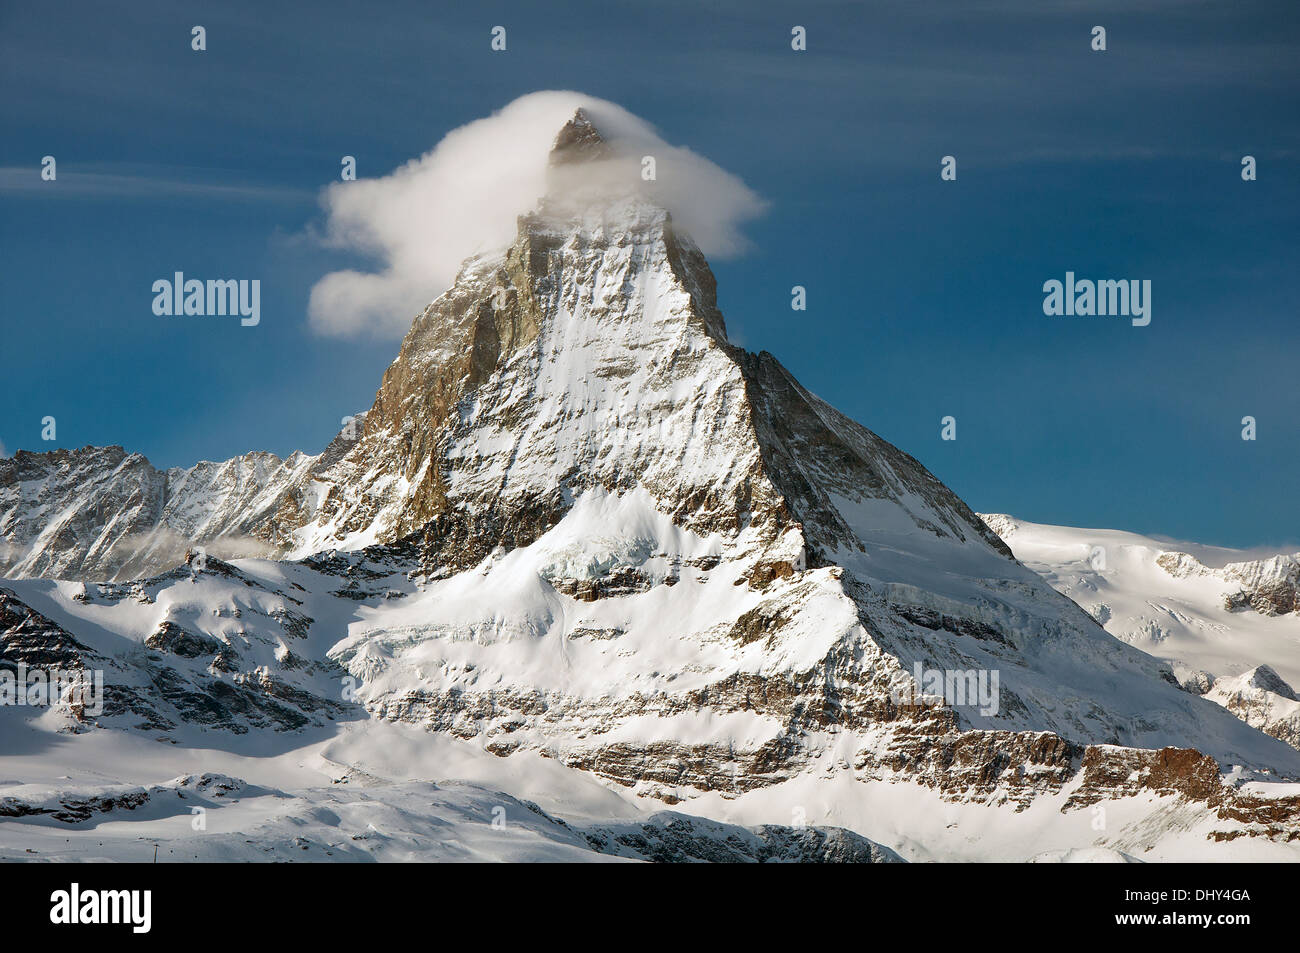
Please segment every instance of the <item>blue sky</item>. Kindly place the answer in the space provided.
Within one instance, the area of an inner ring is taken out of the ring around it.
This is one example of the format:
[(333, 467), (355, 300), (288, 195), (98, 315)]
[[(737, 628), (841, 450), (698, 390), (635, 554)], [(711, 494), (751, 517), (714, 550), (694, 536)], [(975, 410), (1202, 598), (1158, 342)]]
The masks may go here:
[[(770, 205), (747, 229), (752, 252), (714, 265), (727, 324), (739, 344), (775, 353), (809, 388), (922, 461), (974, 507), (1046, 522), (1113, 527), (1227, 546), (1300, 543), (1300, 391), (1297, 382), (1300, 221), (1300, 16), (1293, 2), (1043, 2), (631, 3), (603, 2), (464, 5), (319, 3), (298, 11), (251, 3), (0, 6), (0, 260), (0, 441), (10, 451), (118, 443), (168, 467), (258, 449), (319, 451), (344, 416), (368, 405), (398, 342), (318, 337), (307, 325), (307, 294), (325, 273), (360, 263), (310, 237), (323, 221), (317, 197), (351, 153), (362, 177), (382, 175), (433, 147), (445, 133), (536, 89), (575, 89), (616, 102), (741, 178)], [(261, 324), (157, 318), (151, 310), (153, 280), (177, 272), (262, 279)], [(1153, 323), (1142, 329), (1116, 318), (1049, 318), (1042, 313), (1042, 283), (1072, 270), (1082, 277), (1151, 279)], [(807, 26), (808, 52), (789, 50), (790, 27)], [(808, 288), (808, 312), (790, 311), (792, 285)], [(508, 52), (491, 52), (489, 30), (507, 26)], [(940, 157), (957, 157), (958, 181), (940, 181)], [(39, 180), (41, 156), (57, 157), (57, 182)], [(206, 26), (208, 51), (190, 51), (192, 25)], [(1241, 181), (1240, 158), (1256, 156), (1259, 180)], [(1089, 49), (1092, 25), (1107, 27), (1107, 51)], [(1242, 416), (1258, 418), (1258, 440), (1240, 440)], [(57, 418), (58, 441), (41, 441), (41, 418)], [(943, 416), (957, 417), (957, 441), (939, 439)]]

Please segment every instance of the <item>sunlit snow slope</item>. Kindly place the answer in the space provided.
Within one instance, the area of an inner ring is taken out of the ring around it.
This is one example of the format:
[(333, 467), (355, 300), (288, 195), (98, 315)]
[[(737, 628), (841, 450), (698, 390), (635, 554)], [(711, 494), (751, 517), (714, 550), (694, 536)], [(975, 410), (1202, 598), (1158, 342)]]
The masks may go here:
[(1184, 688), (1224, 705), (1244, 720), (1300, 747), (1300, 707), (1293, 686), (1300, 684), (1300, 604), (1296, 596), (1300, 578), (1300, 553), (1249, 552), (1146, 537), (1121, 531), (1074, 528), (1031, 523), (1000, 513), (982, 517), (1012, 548), (1019, 559), (1092, 614), (1116, 638), (1170, 663)]

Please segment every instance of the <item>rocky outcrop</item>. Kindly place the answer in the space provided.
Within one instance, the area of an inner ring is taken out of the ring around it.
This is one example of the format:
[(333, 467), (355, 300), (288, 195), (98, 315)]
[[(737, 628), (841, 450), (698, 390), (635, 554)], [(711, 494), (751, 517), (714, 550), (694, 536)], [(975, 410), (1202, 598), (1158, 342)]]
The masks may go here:
[(708, 821), (684, 815), (665, 812), (654, 815), (645, 822), (587, 828), (582, 831), (592, 849), (600, 853), (666, 863), (903, 863), (897, 853), (856, 834), (839, 828), (801, 827), (770, 825), (748, 828)]
[(1279, 555), (1264, 559), (1229, 563), (1218, 569), (1207, 567), (1188, 553), (1166, 552), (1157, 556), (1156, 563), (1174, 578), (1186, 578), (1192, 576), (1208, 577), (1222, 582), (1225, 587), (1222, 605), (1230, 611), (1252, 610), (1266, 616), (1273, 616), (1300, 612), (1300, 555)]
[[(243, 607), (213, 609), (213, 615), (227, 614), (242, 646), (199, 630), (200, 621), (190, 615), (184, 625), (166, 616), (176, 596), (191, 614), (193, 578), (186, 569), (125, 586), (86, 586), (73, 601), (108, 607), (125, 602), (151, 607), (164, 616), (136, 642), (100, 631), (94, 638), (78, 639), (68, 630), (78, 622), (58, 623), (19, 598), (12, 590), (0, 588), (0, 673), (37, 684), (61, 675), (66, 683), (82, 686), (57, 698), (40, 698), (37, 710), (53, 712), (61, 731), (88, 731), (101, 726), (164, 733), (195, 728), (242, 735), (252, 730), (293, 731), (357, 713), (338, 697), (342, 673), (330, 660), (305, 661), (287, 650), (289, 640), (301, 639), (311, 620), (300, 614), (282, 593), (273, 593), (235, 568), (213, 559), (206, 568), (216, 577), (257, 592)], [(267, 611), (263, 607), (267, 598), (284, 600)]]
[(1293, 689), (1269, 666), (1260, 666), (1240, 676), (1217, 679), (1206, 693), (1207, 698), (1221, 705), (1247, 723), (1300, 750), (1300, 700)]

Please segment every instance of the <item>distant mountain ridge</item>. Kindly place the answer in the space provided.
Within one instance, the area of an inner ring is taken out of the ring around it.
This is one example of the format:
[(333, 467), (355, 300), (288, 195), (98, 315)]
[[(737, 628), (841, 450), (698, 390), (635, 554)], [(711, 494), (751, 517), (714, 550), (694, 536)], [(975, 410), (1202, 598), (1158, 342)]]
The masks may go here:
[(1093, 615), (1114, 636), (1170, 663), (1184, 689), (1215, 701), (1260, 729), (1300, 749), (1300, 709), (1293, 686), (1300, 683), (1300, 610), (1295, 589), (1300, 578), (1300, 553), (1256, 556), (1216, 548), (1159, 540), (1121, 531), (1050, 526), (1022, 520), (1000, 513), (982, 517), (1015, 551), (1023, 562)]

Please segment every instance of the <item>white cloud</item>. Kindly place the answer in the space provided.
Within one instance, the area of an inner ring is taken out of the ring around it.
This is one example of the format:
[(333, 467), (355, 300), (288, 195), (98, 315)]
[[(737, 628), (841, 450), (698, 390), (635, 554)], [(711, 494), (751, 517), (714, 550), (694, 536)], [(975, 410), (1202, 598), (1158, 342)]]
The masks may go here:
[(0, 459), (6, 458), (8, 457), (8, 453), (3, 441), (0, 441)]
[[(618, 157), (600, 165), (624, 184), (637, 173), (642, 155), (654, 155), (657, 168), (654, 197), (672, 212), (676, 224), (693, 237), (707, 256), (724, 257), (740, 254), (746, 244), (739, 226), (762, 211), (763, 203), (740, 179), (685, 148), (668, 145), (650, 125), (615, 104), (576, 92), (544, 91), (523, 96), (488, 118), (477, 120), (450, 132), (433, 150), (381, 178), (334, 183), (321, 197), (327, 215), (325, 239), (330, 246), (371, 254), (381, 265), (377, 272), (339, 271), (325, 276), (312, 288), (309, 311), (312, 328), (327, 335), (401, 336), (417, 312), (451, 285), (460, 265), (467, 257), (507, 246), (514, 237), (517, 216), (531, 210), (545, 193), (568, 187), (564, 180), (548, 174), (548, 156), (557, 133), (581, 106)], [(583, 188), (590, 188), (595, 172), (587, 166), (582, 174)]]

